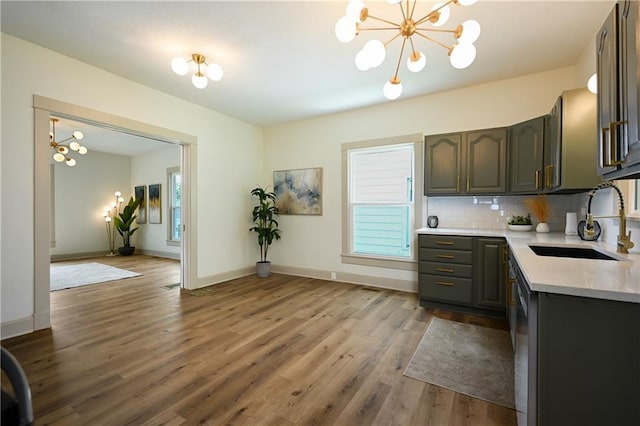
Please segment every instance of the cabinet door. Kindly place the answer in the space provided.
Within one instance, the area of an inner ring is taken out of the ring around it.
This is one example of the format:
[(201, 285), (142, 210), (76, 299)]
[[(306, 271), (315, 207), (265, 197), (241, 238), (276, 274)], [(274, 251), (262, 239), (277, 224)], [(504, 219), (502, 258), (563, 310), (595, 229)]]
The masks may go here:
[(546, 191), (550, 191), (560, 186), (562, 130), (562, 97), (559, 97), (553, 107), (549, 115), (544, 118), (544, 128), (545, 130), (543, 144), (544, 169), (543, 178), (544, 183), (543, 186)]
[(534, 193), (542, 190), (544, 127), (544, 117), (539, 117), (534, 119), (523, 122), (510, 127), (511, 169), (511, 184), (510, 191), (513, 193)]
[(617, 160), (621, 154), (618, 150), (615, 143), (619, 138), (619, 126), (610, 127), (612, 123), (618, 122), (618, 101), (618, 24), (617, 20), (618, 12), (617, 3), (601, 28), (596, 38), (597, 67), (598, 83), (598, 174), (602, 175), (616, 170)]
[(640, 167), (640, 132), (638, 127), (640, 120), (640, 85), (638, 81), (640, 77), (640, 64), (639, 60), (640, 54), (640, 8), (638, 2), (626, 0), (620, 4), (619, 17), (621, 69), (620, 83), (622, 96), (621, 109), (621, 120), (625, 123), (626, 157), (622, 165), (623, 169), (636, 166)]
[(467, 133), (466, 144), (466, 167), (467, 173), (464, 185), (467, 194), (498, 194), (506, 192), (506, 152), (507, 130), (504, 128), (498, 128), (471, 132)]
[(506, 302), (506, 291), (505, 282), (506, 272), (505, 246), (506, 242), (502, 239), (496, 238), (476, 238), (476, 245), (473, 252), (474, 256), (473, 266), (474, 276), (473, 284), (476, 294), (476, 302), (479, 307), (494, 309), (504, 311)]
[(463, 152), (462, 147), (462, 133), (449, 134), (430, 136), (425, 137), (425, 163), (424, 167), (425, 185), (425, 195), (430, 195), (459, 194), (461, 189), (460, 183), (462, 178), (462, 168), (463, 163), (462, 156)]

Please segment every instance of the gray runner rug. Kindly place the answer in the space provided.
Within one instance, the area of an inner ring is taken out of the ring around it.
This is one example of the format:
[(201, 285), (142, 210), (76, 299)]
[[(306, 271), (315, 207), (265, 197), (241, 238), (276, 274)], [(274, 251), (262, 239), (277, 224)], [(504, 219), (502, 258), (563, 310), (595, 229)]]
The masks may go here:
[(514, 361), (509, 332), (441, 319), (433, 317), (404, 374), (406, 376), (446, 388), (457, 392), (514, 409)]

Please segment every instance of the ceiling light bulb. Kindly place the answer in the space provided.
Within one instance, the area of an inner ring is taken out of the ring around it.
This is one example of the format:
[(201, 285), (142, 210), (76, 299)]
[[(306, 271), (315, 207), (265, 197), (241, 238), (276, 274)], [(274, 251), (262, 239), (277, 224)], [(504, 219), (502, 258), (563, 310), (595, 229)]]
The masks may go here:
[(468, 20), (462, 23), (462, 32), (458, 38), (458, 42), (462, 44), (470, 44), (475, 42), (479, 37), (481, 29), (480, 25), (477, 21), (473, 20)]
[(107, 223), (112, 221), (112, 218), (110, 216), (106, 216), (104, 219)]
[(407, 68), (412, 72), (418, 72), (424, 69), (426, 62), (426, 56), (421, 52), (413, 52), (407, 60)]
[(63, 162), (65, 160), (65, 156), (64, 155), (60, 153), (57, 153), (53, 155), (53, 157), (54, 161), (59, 162)]
[(354, 39), (356, 35), (356, 25), (355, 21), (351, 19), (346, 16), (342, 16), (336, 23), (335, 28), (335, 33), (338, 40), (344, 43), (348, 43)]
[(474, 44), (456, 44), (452, 49), (450, 53), (450, 62), (452, 66), (458, 69), (462, 69), (466, 68), (474, 62), (476, 54), (476, 50)]
[(465, 6), (469, 6), (476, 3), (478, 1), (476, 0), (458, 0), (458, 3), (461, 5)]
[(393, 4), (397, 4), (401, 2), (403, 0), (385, 0), (388, 2), (386, 3)]
[(597, 94), (597, 73), (595, 73), (588, 79), (587, 86), (588, 90), (593, 94)]
[(223, 71), (220, 65), (216, 64), (209, 64), (207, 68), (207, 75), (211, 80), (216, 81), (220, 81), (223, 76)]
[(82, 132), (80, 131), (74, 131), (72, 135), (73, 135), (73, 138), (78, 140), (82, 140), (83, 138), (84, 137)]
[(444, 25), (448, 20), (450, 15), (450, 10), (449, 6), (447, 6), (441, 7), (445, 4), (442, 2), (438, 2), (433, 6), (431, 10), (434, 11), (439, 9), (439, 16), (437, 20), (438, 21), (433, 22), (433, 25), (437, 27)]
[(117, 191), (113, 194), (117, 197), (119, 197), (123, 194), (119, 191)]
[(400, 81), (396, 76), (385, 83), (383, 90), (384, 95), (387, 99), (391, 100), (395, 100), (401, 95), (402, 91), (402, 85)]
[(198, 72), (194, 74), (192, 78), (192, 82), (195, 87), (199, 89), (203, 89), (207, 87), (208, 83), (208, 81), (206, 77), (200, 72)]
[(366, 71), (370, 68), (368, 58), (366, 54), (363, 50), (360, 50), (356, 56), (355, 59), (355, 63), (357, 68), (362, 71)]
[(71, 167), (75, 166), (76, 164), (76, 160), (72, 158), (69, 158), (66, 160), (66, 164)]
[(118, 201), (119, 203), (123, 203), (124, 202), (124, 198), (122, 197), (118, 197)]
[(67, 147), (62, 145), (58, 145), (57, 148), (56, 148), (59, 153), (66, 155), (69, 151)]
[(75, 151), (79, 151), (80, 145), (78, 142), (74, 141), (69, 144), (70, 149), (74, 150)]
[(360, 15), (361, 11), (365, 6), (362, 0), (350, 0), (346, 8), (345, 16), (354, 22), (360, 22)]
[(86, 147), (82, 146), (80, 146), (78, 150), (78, 153), (82, 155), (86, 154), (88, 151)]
[(172, 59), (171, 63), (171, 67), (175, 74), (180, 75), (182, 76), (187, 74), (188, 70), (188, 64), (187, 60), (181, 57), (176, 57)]
[(386, 49), (384, 45), (381, 41), (377, 40), (369, 40), (364, 46), (362, 50), (365, 54), (367, 58), (368, 62), (370, 68), (374, 68), (380, 65), (384, 60), (386, 56)]

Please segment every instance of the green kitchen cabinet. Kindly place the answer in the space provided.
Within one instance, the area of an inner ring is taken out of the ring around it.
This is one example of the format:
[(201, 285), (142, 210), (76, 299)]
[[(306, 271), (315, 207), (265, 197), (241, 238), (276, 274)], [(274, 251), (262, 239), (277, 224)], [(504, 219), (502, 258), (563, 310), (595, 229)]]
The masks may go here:
[(507, 189), (506, 178), (507, 132), (506, 128), (489, 129), (429, 136), (425, 136), (425, 165), (424, 169), (425, 187), (425, 195), (464, 195), (487, 194), (505, 194)]
[(505, 311), (506, 295), (506, 287), (505, 282), (507, 265), (506, 264), (506, 241), (502, 238), (492, 238), (476, 237), (473, 253), (474, 287), (476, 294), (476, 304), (479, 308), (483, 308), (501, 311)]
[(510, 177), (510, 192), (515, 194), (520, 193), (535, 193), (542, 189), (543, 156), (544, 142), (545, 118), (542, 116), (511, 126), (509, 130), (511, 162)]
[(596, 37), (596, 50), (598, 81), (598, 110), (597, 127), (598, 131), (597, 158), (598, 173), (605, 179), (635, 178), (640, 177), (640, 84), (637, 79), (640, 74), (640, 61), (638, 57), (640, 46), (640, 7), (637, 1), (624, 0), (616, 3)]

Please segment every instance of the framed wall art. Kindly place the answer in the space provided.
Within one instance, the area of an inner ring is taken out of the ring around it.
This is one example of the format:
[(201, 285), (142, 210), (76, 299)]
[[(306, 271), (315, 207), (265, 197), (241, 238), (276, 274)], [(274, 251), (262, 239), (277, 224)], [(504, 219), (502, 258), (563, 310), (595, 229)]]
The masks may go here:
[(148, 202), (149, 224), (161, 224), (161, 184), (150, 184), (148, 187)]
[(138, 208), (138, 210), (136, 222), (139, 224), (145, 224), (147, 221), (147, 213), (146, 190), (146, 186), (142, 185), (143, 186), (138, 186), (134, 187), (134, 199), (142, 199), (142, 201)]
[(281, 214), (304, 215), (322, 215), (322, 168), (308, 168), (303, 169), (275, 171), (273, 176), (274, 182), (274, 191), (276, 195), (276, 204)]

